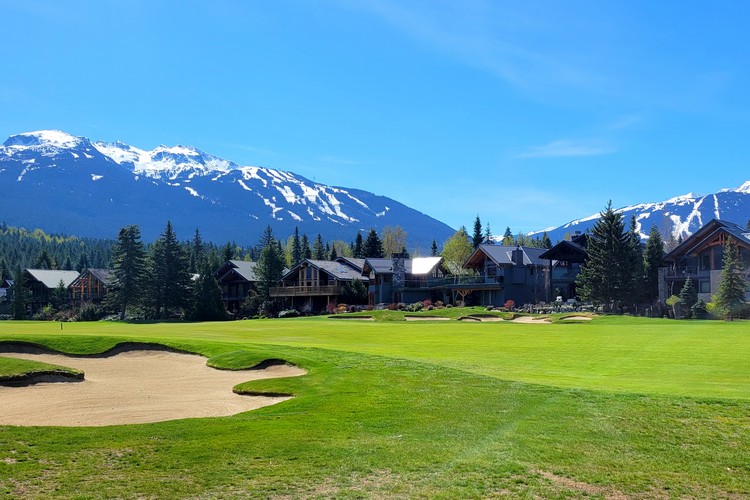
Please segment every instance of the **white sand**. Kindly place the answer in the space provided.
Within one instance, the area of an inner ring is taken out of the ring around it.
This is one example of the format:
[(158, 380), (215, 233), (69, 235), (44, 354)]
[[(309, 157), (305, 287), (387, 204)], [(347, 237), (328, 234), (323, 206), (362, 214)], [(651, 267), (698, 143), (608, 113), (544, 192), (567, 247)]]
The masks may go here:
[(529, 316), (520, 316), (510, 321), (515, 323), (536, 324), (551, 324), (549, 320), (545, 318), (536, 318)]
[(568, 317), (562, 318), (562, 320), (566, 320), (585, 321), (591, 321), (592, 319), (591, 317), (583, 316), (570, 316)]
[(305, 374), (305, 370), (294, 366), (280, 365), (258, 370), (226, 371), (207, 367), (205, 357), (164, 351), (141, 350), (127, 352), (104, 358), (81, 358), (55, 354), (0, 353), (0, 356), (21, 358), (75, 368), (84, 371), (86, 380), (78, 382), (40, 383), (23, 387), (0, 387), (0, 425), (87, 426), (98, 426), (153, 422), (187, 418), (228, 416), (285, 401), (291, 397), (276, 397), (239, 395), (232, 392), (234, 385), (252, 380), (298, 376)]

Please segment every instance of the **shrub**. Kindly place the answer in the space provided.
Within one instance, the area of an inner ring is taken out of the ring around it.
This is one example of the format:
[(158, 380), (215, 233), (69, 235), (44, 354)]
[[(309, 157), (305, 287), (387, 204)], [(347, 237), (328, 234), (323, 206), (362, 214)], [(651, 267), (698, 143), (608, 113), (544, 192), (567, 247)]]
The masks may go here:
[(105, 314), (104, 310), (101, 306), (90, 304), (86, 304), (80, 308), (78, 312), (75, 317), (75, 321), (97, 321), (103, 318)]
[(707, 305), (702, 299), (698, 299), (696, 303), (691, 307), (691, 314), (694, 319), (706, 319), (708, 316)]
[(513, 310), (514, 309), (516, 304), (515, 303), (512, 299), (509, 299), (505, 302), (504, 307), (509, 310)]
[(401, 302), (400, 301), (397, 305), (397, 309), (399, 310), (403, 310), (407, 307), (405, 303)]
[(439, 300), (434, 304), (438, 307), (442, 307), (445, 306), (444, 302)]
[(326, 307), (326, 313), (330, 314), (334, 314), (337, 312), (337, 308), (336, 304), (332, 303), (328, 303)]
[(386, 306), (386, 309), (392, 311), (397, 310), (398, 306), (399, 305), (395, 303), (391, 303)]
[(428, 307), (432, 306), (432, 302), (430, 299), (426, 299), (422, 301), (422, 304), (424, 308), (428, 308)]
[(281, 318), (290, 318), (297, 317), (301, 314), (295, 309), (289, 309), (287, 310), (283, 310), (279, 312), (278, 317)]
[(423, 302), (415, 302), (406, 307), (407, 311), (412, 312), (416, 312), (422, 310), (423, 306)]

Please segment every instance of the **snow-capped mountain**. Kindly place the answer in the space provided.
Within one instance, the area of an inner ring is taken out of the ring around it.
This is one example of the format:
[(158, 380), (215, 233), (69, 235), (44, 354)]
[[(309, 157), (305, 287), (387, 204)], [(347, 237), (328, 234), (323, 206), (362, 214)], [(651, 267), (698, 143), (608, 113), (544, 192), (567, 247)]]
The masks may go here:
[[(667, 239), (671, 233), (675, 239), (689, 236), (713, 218), (730, 221), (744, 226), (750, 219), (750, 180), (737, 188), (723, 189), (716, 193), (707, 195), (701, 195), (690, 193), (672, 198), (662, 202), (637, 204), (615, 210), (622, 213), (626, 223), (626, 228), (630, 224), (631, 216), (635, 216), (637, 228), (643, 239), (647, 238), (652, 226), (656, 226)], [(534, 235), (539, 235), (546, 231), (553, 242), (563, 239), (566, 234), (573, 234), (577, 231), (584, 232), (595, 225), (601, 215), (597, 213), (587, 217), (575, 220), (561, 226), (553, 227), (530, 233)]]
[(156, 238), (168, 219), (172, 221), (180, 237), (187, 239), (197, 227), (206, 239), (253, 244), (257, 241), (266, 225), (270, 224), (278, 237), (286, 238), (296, 226), (312, 238), (319, 233), (326, 239), (353, 240), (356, 232), (398, 225), (407, 230), (410, 246), (427, 250), (433, 239), (444, 241), (454, 232), (449, 226), (391, 199), (362, 190), (323, 185), (289, 172), (255, 166), (243, 166), (188, 146), (161, 146), (149, 151), (122, 143), (99, 142), (57, 131), (46, 130), (13, 135), (0, 146), (0, 182), (5, 202), (2, 219), (10, 224), (87, 236), (114, 237), (121, 226), (138, 223), (146, 240)]

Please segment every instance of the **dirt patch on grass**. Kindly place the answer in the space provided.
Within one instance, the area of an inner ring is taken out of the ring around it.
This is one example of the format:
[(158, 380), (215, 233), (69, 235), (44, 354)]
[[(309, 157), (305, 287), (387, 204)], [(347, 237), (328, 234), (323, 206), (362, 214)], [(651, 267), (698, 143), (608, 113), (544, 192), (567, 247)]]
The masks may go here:
[(541, 476), (556, 485), (570, 490), (574, 490), (589, 495), (599, 495), (609, 500), (627, 500), (629, 497), (621, 492), (607, 487), (594, 485), (544, 471), (537, 471)]
[(232, 392), (235, 385), (252, 380), (298, 376), (307, 373), (302, 368), (273, 362), (261, 369), (231, 371), (215, 369), (207, 366), (205, 357), (153, 348), (149, 350), (126, 350), (103, 357), (74, 357), (32, 348), (26, 350), (35, 352), (12, 353), (6, 344), (3, 355), (80, 369), (85, 373), (85, 380), (74, 383), (43, 383), (22, 387), (0, 387), (0, 425), (99, 426), (154, 422), (187, 418), (227, 416), (256, 409), (290, 399), (288, 395), (242, 395)]
[(451, 319), (447, 317), (433, 316), (404, 316), (405, 321), (447, 321)]

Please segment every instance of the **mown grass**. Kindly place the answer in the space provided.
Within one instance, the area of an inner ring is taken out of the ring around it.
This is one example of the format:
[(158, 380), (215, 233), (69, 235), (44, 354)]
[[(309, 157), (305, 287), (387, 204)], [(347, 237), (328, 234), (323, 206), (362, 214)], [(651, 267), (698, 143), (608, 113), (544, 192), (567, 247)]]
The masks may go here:
[(34, 361), (4, 357), (0, 353), (0, 384), (10, 380), (17, 380), (25, 376), (31, 376), (39, 374), (60, 373), (67, 373), (73, 375), (78, 375), (83, 373), (79, 370), (72, 368)]
[(230, 370), (252, 366), (265, 359), (281, 358), (307, 368), (308, 375), (297, 378), (257, 381), (240, 385), (239, 390), (296, 394), (289, 402), (232, 417), (101, 428), (42, 428), (0, 427), (0, 492), (13, 497), (362, 497), (483, 497), (500, 495), (558, 497), (594, 495), (725, 497), (750, 495), (750, 418), (748, 324), (665, 322), (627, 318), (601, 318), (590, 323), (541, 325), (436, 323), (345, 323), (318, 318), (312, 319), (205, 324), (134, 325), (101, 323), (65, 325), (64, 336), (45, 323), (8, 323), (0, 333), (0, 340), (32, 340), (69, 353), (103, 352), (121, 341), (159, 342), (209, 356), (210, 363)]

